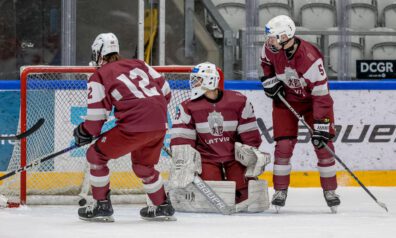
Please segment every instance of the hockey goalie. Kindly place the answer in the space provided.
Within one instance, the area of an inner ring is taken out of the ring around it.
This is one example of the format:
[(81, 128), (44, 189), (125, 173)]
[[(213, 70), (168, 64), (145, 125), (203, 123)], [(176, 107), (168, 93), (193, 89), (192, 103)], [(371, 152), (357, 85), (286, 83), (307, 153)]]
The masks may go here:
[(216, 212), (213, 206), (193, 185), (194, 177), (199, 175), (228, 206), (235, 206), (237, 212), (261, 212), (269, 208), (267, 181), (256, 179), (264, 170), (266, 165), (270, 162), (270, 154), (258, 151), (261, 141), (252, 104), (247, 100), (246, 96), (232, 90), (222, 90), (218, 88), (220, 78), (215, 65), (211, 63), (206, 62), (195, 66), (190, 75), (191, 98), (180, 104), (171, 132), (172, 165), (168, 188), (171, 201), (175, 209), (182, 212)]

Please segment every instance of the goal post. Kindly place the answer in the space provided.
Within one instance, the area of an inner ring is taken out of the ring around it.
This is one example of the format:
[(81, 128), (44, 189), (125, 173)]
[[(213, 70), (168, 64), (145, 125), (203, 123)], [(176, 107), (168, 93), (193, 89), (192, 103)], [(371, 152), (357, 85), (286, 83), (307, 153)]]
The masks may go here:
[[(34, 124), (38, 118), (45, 118), (45, 123), (38, 131), (30, 136), (19, 141), (15, 141), (13, 153), (6, 172), (14, 170), (35, 160), (68, 147), (74, 143), (74, 138), (72, 134), (74, 128), (83, 121), (86, 114), (86, 88), (89, 77), (96, 69), (95, 67), (81, 66), (23, 66), (20, 73), (21, 87), (21, 107), (18, 133), (22, 133)], [(75, 204), (82, 189), (84, 179), (88, 172), (85, 154), (87, 145), (45, 162), (36, 167), (4, 180), (0, 182), (0, 194), (6, 196), (11, 204)], [(132, 171), (130, 156), (126, 156), (109, 162), (112, 197), (121, 197), (120, 202), (134, 202), (138, 196), (144, 194), (141, 181)], [(183, 101), (189, 98), (190, 94), (189, 85), (189, 74), (194, 66), (167, 65), (169, 66), (153, 66), (159, 73), (163, 74), (170, 84), (172, 92), (172, 99), (168, 106), (168, 125), (171, 127), (177, 106)], [(170, 163), (167, 154), (162, 152), (158, 168), (166, 181), (168, 175)], [(103, 128), (104, 132), (116, 124), (113, 112)], [(218, 68), (221, 80), (219, 88), (224, 88), (224, 79), (222, 71)], [(165, 139), (165, 145), (169, 144), (170, 136), (168, 132)]]

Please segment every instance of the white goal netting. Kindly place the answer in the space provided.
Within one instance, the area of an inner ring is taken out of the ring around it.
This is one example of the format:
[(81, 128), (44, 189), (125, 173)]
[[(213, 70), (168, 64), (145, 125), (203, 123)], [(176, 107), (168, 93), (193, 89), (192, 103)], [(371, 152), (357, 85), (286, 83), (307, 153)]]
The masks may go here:
[[(7, 170), (1, 173), (2, 174), (18, 169), (26, 159), (26, 164), (71, 146), (74, 144), (73, 129), (83, 121), (86, 114), (86, 83), (94, 68), (90, 67), (28, 66), (21, 70), (21, 115), (19, 125), (19, 132), (23, 131), (35, 124), (39, 118), (44, 118), (45, 122), (41, 128), (24, 141), (17, 141), (14, 147), (13, 154)], [(88, 193), (89, 191), (87, 163), (85, 157), (87, 146), (76, 149), (45, 162), (27, 171), (26, 176), (22, 173), (0, 181), (0, 194), (5, 195), (11, 204), (75, 204), (80, 199), (79, 195)], [(139, 202), (144, 200), (142, 184), (132, 171), (131, 166), (130, 156), (126, 156), (109, 162), (112, 195), (114, 202)], [(166, 77), (172, 88), (172, 100), (168, 107), (168, 122), (170, 126), (177, 107), (181, 102), (189, 98), (189, 91), (188, 80), (191, 66), (162, 66), (155, 68)], [(157, 167), (166, 181), (170, 164), (168, 156), (163, 152)], [(113, 113), (103, 129), (107, 130), (114, 126), (115, 121)], [(166, 134), (165, 145), (169, 144), (170, 135)]]

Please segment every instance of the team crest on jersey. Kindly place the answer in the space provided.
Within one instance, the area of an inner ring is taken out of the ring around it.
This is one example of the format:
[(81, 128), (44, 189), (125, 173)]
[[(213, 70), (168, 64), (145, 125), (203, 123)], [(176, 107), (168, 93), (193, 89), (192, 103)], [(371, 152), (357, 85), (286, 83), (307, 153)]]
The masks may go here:
[(214, 111), (214, 112), (209, 113), (208, 117), (208, 121), (210, 129), (210, 133), (215, 136), (222, 136), (223, 134), (223, 127), (224, 117), (220, 114), (222, 113), (218, 112)]
[(291, 88), (300, 88), (304, 86), (305, 86), (304, 84), (303, 86), (297, 72), (293, 69), (289, 67), (287, 67), (286, 66), (284, 74), (285, 72), (286, 84)]

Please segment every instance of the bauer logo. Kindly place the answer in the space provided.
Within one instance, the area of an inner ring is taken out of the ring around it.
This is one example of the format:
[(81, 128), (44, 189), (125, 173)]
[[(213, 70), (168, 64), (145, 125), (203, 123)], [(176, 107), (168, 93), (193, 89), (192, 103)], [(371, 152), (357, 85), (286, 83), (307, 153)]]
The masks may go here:
[[(376, 125), (364, 124), (362, 125), (335, 125), (336, 136), (333, 139), (334, 142), (349, 143), (361, 143), (365, 142), (374, 143), (396, 143), (396, 125), (390, 124)], [(262, 137), (264, 137), (267, 142), (271, 144), (274, 142), (273, 133), (273, 127), (267, 125), (263, 122), (261, 118), (258, 118), (258, 124)], [(298, 133), (298, 143), (310, 143), (311, 137), (309, 131), (305, 127), (300, 125)]]
[[(70, 121), (71, 123), (74, 128), (76, 127), (80, 124), (84, 122), (87, 112), (87, 108), (85, 107), (79, 107), (73, 106), (72, 108), (71, 106)], [(113, 110), (110, 115), (108, 121), (103, 125), (101, 133), (103, 133), (114, 127), (115, 125), (116, 120), (114, 116), (114, 110)], [(85, 147), (75, 149), (70, 152), (70, 156), (73, 157), (85, 157), (86, 151), (88, 147), (89, 146), (85, 146)], [(71, 146), (75, 144), (74, 139), (72, 139), (69, 144)]]

